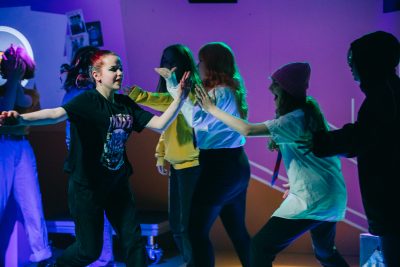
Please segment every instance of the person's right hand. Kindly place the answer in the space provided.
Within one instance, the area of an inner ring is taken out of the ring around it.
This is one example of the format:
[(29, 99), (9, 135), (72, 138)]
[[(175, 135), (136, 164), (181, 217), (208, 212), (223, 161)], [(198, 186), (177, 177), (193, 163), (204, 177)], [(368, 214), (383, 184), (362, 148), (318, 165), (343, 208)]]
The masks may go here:
[(168, 175), (168, 171), (165, 165), (157, 165), (159, 164), (156, 165), (158, 172), (162, 175)]
[(165, 79), (167, 79), (171, 78), (173, 74), (177, 68), (178, 67), (173, 67), (172, 69), (164, 68), (155, 68), (154, 70), (161, 76)]
[(0, 127), (3, 126), (13, 126), (19, 124), (20, 116), (20, 114), (16, 111), (2, 111), (0, 115)]
[(190, 92), (193, 85), (191, 80), (190, 77), (190, 71), (187, 71), (186, 73), (185, 71), (178, 85), (177, 96), (178, 100), (179, 99), (185, 100), (188, 97), (189, 93)]

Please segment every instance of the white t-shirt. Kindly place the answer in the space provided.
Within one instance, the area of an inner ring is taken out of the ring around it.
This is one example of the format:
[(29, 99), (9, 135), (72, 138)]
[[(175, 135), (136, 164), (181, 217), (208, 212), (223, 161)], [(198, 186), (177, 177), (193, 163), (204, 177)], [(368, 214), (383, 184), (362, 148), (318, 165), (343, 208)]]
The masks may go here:
[[(202, 109), (199, 105), (194, 106), (189, 99), (186, 99), (181, 111), (189, 125), (194, 128), (197, 145), (200, 149), (209, 149), (232, 148), (242, 147), (246, 142), (245, 137)], [(208, 92), (209, 95), (215, 97), (216, 101), (216, 106), (220, 109), (236, 117), (240, 117), (239, 111), (233, 91), (229, 87), (217, 86)], [(166, 80), (168, 92), (175, 98), (177, 97), (177, 83), (174, 74), (172, 77)]]
[[(193, 106), (193, 126), (196, 134), (197, 146), (201, 149), (233, 148), (242, 147), (245, 143), (245, 138), (240, 134), (212, 115), (203, 110), (199, 105)], [(219, 86), (214, 88), (207, 93), (211, 96), (215, 96), (216, 102), (216, 106), (220, 109), (236, 117), (240, 117), (240, 115), (235, 96), (231, 88)]]
[(304, 113), (300, 108), (276, 119), (267, 121), (265, 123), (271, 133), (272, 140), (278, 144), (282, 153), (283, 160), (288, 176), (290, 188), (290, 193), (277, 210), (271, 215), (288, 219), (309, 219), (325, 221), (339, 221), (343, 219), (346, 211), (347, 195), (344, 179), (342, 174), (340, 161), (338, 157), (332, 157), (318, 158), (312, 153), (303, 156), (304, 151), (297, 148), (298, 144), (293, 141), (299, 140), (301, 136), (305, 136), (304, 123)]

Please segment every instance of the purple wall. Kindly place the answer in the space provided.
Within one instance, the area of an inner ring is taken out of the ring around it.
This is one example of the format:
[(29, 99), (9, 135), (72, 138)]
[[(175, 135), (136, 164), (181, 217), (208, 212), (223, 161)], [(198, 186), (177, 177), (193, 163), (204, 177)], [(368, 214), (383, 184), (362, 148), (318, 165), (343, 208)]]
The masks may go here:
[[(293, 0), (242, 0), (235, 4), (189, 4), (187, 0), (127, 0), (93, 1), (89, 0), (45, 1), (1, 0), (0, 7), (28, 5), (34, 10), (61, 13), (77, 9), (82, 9), (86, 21), (101, 20), (104, 37), (104, 47), (115, 51), (120, 54), (124, 63), (127, 85), (135, 83), (150, 91), (156, 87), (158, 77), (152, 69), (158, 65), (163, 48), (173, 43), (183, 43), (189, 46), (196, 55), (202, 45), (211, 41), (223, 41), (230, 45), (235, 53), (239, 67), (248, 90), (248, 100), (250, 108), (250, 121), (257, 122), (273, 118), (274, 110), (272, 98), (267, 89), (269, 82), (267, 76), (281, 65), (293, 61), (308, 61), (312, 67), (312, 74), (309, 93), (317, 99), (331, 124), (338, 127), (351, 120), (351, 100), (354, 99), (356, 111), (364, 98), (351, 76), (346, 60), (346, 53), (351, 41), (366, 33), (377, 30), (386, 30), (400, 37), (400, 12), (382, 13), (382, 0), (297, 1)], [(268, 184), (276, 155), (266, 150), (266, 139), (248, 139), (246, 146), (252, 165), (253, 177)], [(366, 224), (360, 199), (355, 162), (343, 159), (343, 169), (349, 193), (349, 203), (348, 222), (365, 231)], [(278, 182), (277, 190), (282, 190)], [(281, 170), (284, 179), (286, 174)]]
[[(242, 0), (235, 4), (190, 4), (184, 0), (167, 1), (163, 0), (121, 0), (122, 14), (129, 67), (131, 72), (131, 81), (151, 91), (156, 85), (158, 78), (153, 70), (159, 63), (161, 53), (164, 47), (173, 43), (183, 43), (189, 46), (196, 56), (201, 45), (211, 41), (223, 41), (230, 45), (235, 53), (239, 67), (248, 90), (248, 100), (250, 108), (250, 121), (257, 122), (273, 118), (274, 110), (272, 98), (267, 89), (269, 82), (267, 76), (281, 65), (293, 61), (308, 61), (312, 67), (312, 74), (309, 93), (318, 100), (330, 123), (334, 126), (340, 127), (345, 123), (351, 121), (351, 99), (354, 98), (356, 112), (364, 97), (353, 80), (346, 61), (347, 50), (351, 41), (366, 33), (380, 29), (388, 31), (400, 38), (400, 12), (382, 13), (383, 1), (371, 0), (305, 1), (283, 0)], [(365, 231), (366, 225), (359, 193), (356, 166), (356, 162), (343, 159), (343, 170), (348, 188), (349, 195), (347, 219), (349, 223)], [(268, 184), (274, 164), (276, 155), (266, 150), (266, 139), (254, 139), (248, 139), (246, 147), (252, 166), (253, 177)], [(282, 178), (287, 176), (281, 167)], [(282, 190), (279, 183), (277, 189)]]

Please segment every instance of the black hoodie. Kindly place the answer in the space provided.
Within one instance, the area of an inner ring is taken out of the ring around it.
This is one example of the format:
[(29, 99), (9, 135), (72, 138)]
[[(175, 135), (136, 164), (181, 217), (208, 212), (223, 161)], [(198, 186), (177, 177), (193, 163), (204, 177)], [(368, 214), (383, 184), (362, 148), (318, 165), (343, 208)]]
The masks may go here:
[(313, 149), (314, 154), (320, 157), (329, 156), (340, 154), (350, 157), (357, 156), (360, 188), (364, 207), (368, 221), (370, 233), (377, 235), (400, 234), (400, 221), (393, 219), (400, 214), (400, 80), (395, 72), (395, 68), (399, 62), (400, 54), (400, 43), (393, 35), (385, 32), (379, 31), (365, 35), (351, 43), (352, 60), (360, 78), (360, 86), (366, 97), (359, 110), (357, 120), (354, 124), (347, 124), (341, 129), (329, 132), (319, 132), (314, 134), (313, 140), (314, 144)]

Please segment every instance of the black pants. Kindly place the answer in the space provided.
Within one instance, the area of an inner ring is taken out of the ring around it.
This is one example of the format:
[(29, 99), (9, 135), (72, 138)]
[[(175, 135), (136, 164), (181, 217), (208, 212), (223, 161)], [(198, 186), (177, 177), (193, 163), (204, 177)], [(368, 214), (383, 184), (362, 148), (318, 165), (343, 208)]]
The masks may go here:
[(117, 183), (95, 188), (80, 184), (70, 179), (68, 191), (68, 202), (70, 211), (75, 223), (75, 227), (76, 241), (64, 251), (62, 255), (57, 259), (57, 266), (86, 266), (94, 261), (100, 256), (103, 242), (104, 210), (109, 221), (120, 238), (125, 256), (125, 262), (128, 267), (139, 267), (146, 266), (146, 257), (144, 245), (141, 235), (140, 225), (137, 219), (134, 198), (127, 179), (122, 179)]
[(251, 244), (251, 267), (271, 267), (274, 260), (277, 254), (291, 244), (296, 239), (306, 232), (310, 231), (313, 244), (314, 254), (321, 264), (322, 266), (337, 267), (350, 267), (336, 249), (335, 244), (336, 222), (331, 222), (302, 219), (287, 219), (276, 217), (271, 217), (264, 227), (253, 237)]
[(199, 177), (200, 171), (200, 166), (195, 166), (182, 169), (175, 169), (171, 166), (170, 170), (169, 185), (169, 220), (170, 228), (173, 234), (174, 239), (180, 253), (185, 263), (190, 263), (192, 258), (192, 250), (189, 237), (188, 230), (189, 219), (192, 200), (193, 192)]
[(250, 238), (245, 225), (246, 192), (250, 176), (250, 169), (248, 160), (243, 148), (237, 148), (233, 149), (222, 149), (200, 150), (200, 159), (201, 173), (193, 196), (191, 214), (189, 222), (189, 235), (192, 246), (193, 260), (192, 264), (197, 267), (214, 267), (214, 254), (212, 245), (209, 236), (209, 232), (217, 217), (220, 216), (223, 224), (231, 240), (243, 266), (249, 267)]
[(386, 235), (380, 236), (381, 240), (381, 246), (383, 254), (385, 259), (385, 263), (387, 267), (396, 267), (400, 266), (400, 237), (397, 233), (392, 235)]

